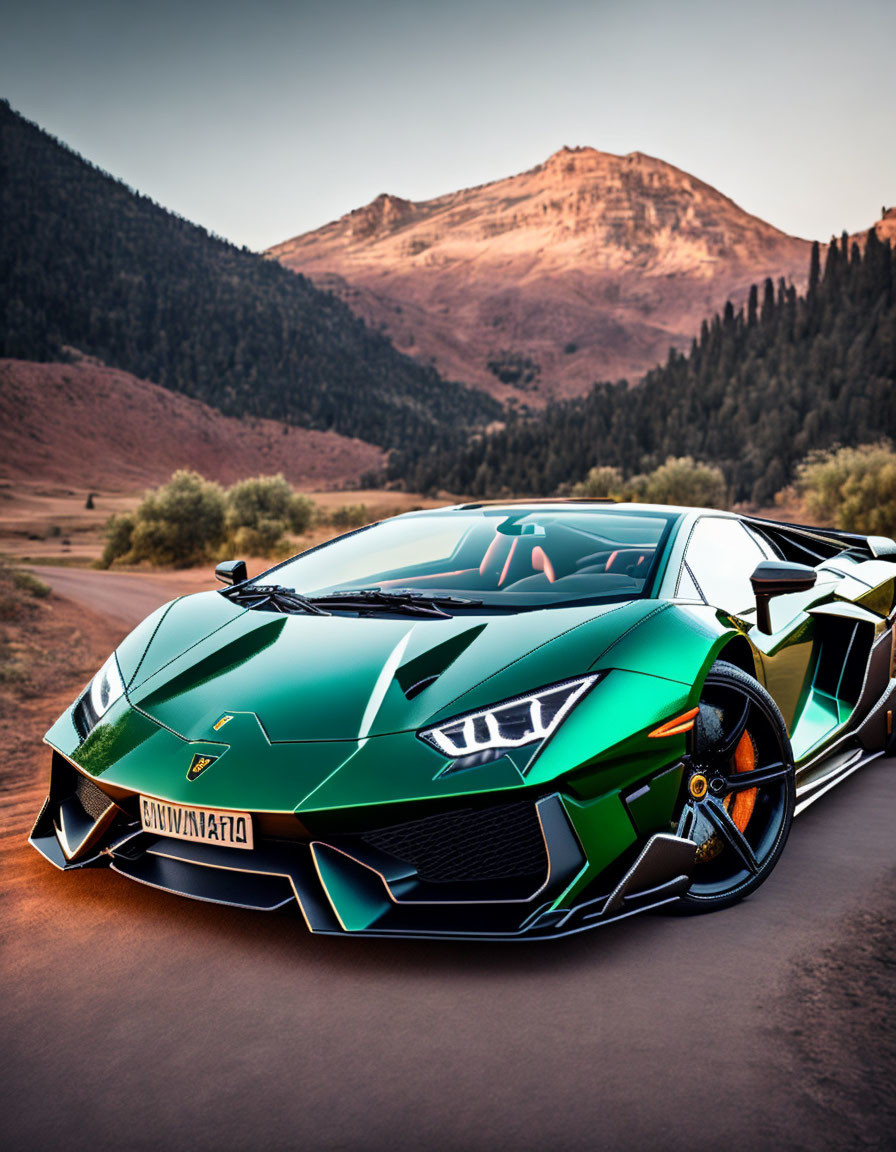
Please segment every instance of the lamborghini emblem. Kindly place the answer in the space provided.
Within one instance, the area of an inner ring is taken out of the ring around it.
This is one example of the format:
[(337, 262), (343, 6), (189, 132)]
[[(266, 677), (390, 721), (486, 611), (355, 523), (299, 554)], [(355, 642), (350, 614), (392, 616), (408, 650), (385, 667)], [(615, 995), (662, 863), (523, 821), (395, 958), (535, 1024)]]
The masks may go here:
[(224, 714), (213, 726), (214, 731), (218, 731), (234, 718), (233, 715), (228, 714)]
[(210, 756), (202, 754), (195, 754), (186, 774), (189, 781), (193, 781), (217, 760), (219, 756)]

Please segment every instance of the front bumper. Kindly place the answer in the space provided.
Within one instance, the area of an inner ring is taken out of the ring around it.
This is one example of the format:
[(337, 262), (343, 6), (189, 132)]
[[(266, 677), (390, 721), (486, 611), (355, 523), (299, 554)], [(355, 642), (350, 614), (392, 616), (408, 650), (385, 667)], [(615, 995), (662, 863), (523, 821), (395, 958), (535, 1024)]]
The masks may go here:
[(314, 837), (292, 816), (260, 818), (255, 847), (250, 851), (190, 842), (143, 832), (137, 814), (136, 795), (110, 794), (58, 752), (54, 750), (50, 791), (30, 837), (35, 848), (60, 869), (107, 866), (129, 879), (189, 898), (263, 911), (298, 907), (309, 929), (317, 933), (476, 939), (538, 938), (570, 934), (675, 900), (687, 889), (696, 847), (691, 841), (658, 832), (627, 854), (625, 868), (607, 871), (607, 887), (600, 897), (565, 901), (589, 866), (570, 814), (571, 803), (559, 792), (508, 804), (504, 798), (486, 807), (456, 809), (366, 832)]

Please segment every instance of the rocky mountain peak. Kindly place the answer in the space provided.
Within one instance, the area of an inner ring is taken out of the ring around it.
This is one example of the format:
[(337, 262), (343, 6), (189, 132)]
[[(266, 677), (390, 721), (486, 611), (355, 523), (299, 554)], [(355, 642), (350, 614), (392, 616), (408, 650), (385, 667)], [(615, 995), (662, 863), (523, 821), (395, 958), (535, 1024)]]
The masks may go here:
[(809, 245), (750, 215), (710, 185), (664, 161), (638, 151), (619, 156), (590, 147), (565, 145), (534, 168), (512, 176), (417, 203), (388, 194), (330, 224), (276, 246), (269, 254), (337, 293), (369, 322), (386, 331), (400, 349), (435, 365), (444, 376), (487, 388), (504, 399), (523, 388), (526, 402), (585, 391), (597, 378), (634, 377), (667, 356), (670, 345), (686, 347), (705, 316), (745, 297), (752, 282), (781, 276), (801, 282), (809, 266)]

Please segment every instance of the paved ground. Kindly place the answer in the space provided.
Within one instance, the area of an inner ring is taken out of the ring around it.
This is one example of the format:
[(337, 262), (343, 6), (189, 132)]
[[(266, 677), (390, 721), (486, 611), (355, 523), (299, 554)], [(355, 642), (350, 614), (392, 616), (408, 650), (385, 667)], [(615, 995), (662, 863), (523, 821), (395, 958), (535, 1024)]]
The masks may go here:
[[(0, 1139), (8, 1149), (290, 1149), (587, 1150), (723, 1150), (892, 1148), (892, 1120), (868, 1112), (857, 1070), (851, 1067), (849, 1099), (840, 1099), (837, 1034), (809, 1063), (795, 1037), (815, 958), (854, 943), (856, 907), (870, 907), (891, 889), (896, 862), (894, 761), (878, 760), (800, 816), (775, 875), (753, 898), (725, 912), (698, 918), (644, 916), (565, 941), (501, 946), (327, 939), (309, 936), (300, 921), (197, 904), (141, 887), (105, 871), (59, 874), (25, 845), (27, 796), (11, 797), (3, 816), (0, 1082), (3, 1086)], [(169, 582), (62, 570), (69, 594), (124, 616), (139, 603), (138, 616), (173, 593)], [(868, 1022), (860, 1007), (842, 1026), (874, 1065), (874, 1027), (891, 1028), (893, 1019)], [(826, 987), (819, 985), (812, 1011), (824, 1010)], [(893, 1067), (882, 1066), (877, 1074), (892, 1085)]]

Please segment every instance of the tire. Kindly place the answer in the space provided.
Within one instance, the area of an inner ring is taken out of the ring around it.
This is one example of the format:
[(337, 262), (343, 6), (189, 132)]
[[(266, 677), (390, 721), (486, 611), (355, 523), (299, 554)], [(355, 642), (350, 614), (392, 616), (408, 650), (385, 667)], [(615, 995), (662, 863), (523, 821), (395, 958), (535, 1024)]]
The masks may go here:
[(698, 850), (691, 886), (672, 910), (682, 914), (702, 913), (729, 907), (757, 889), (772, 873), (787, 840), (795, 808), (795, 769), (786, 725), (772, 697), (758, 681), (736, 666), (719, 660), (710, 669), (703, 686), (684, 777), (677, 834), (696, 841)]

